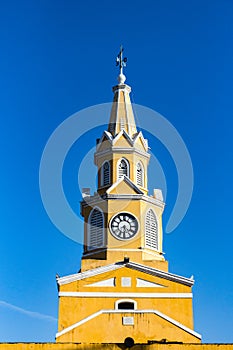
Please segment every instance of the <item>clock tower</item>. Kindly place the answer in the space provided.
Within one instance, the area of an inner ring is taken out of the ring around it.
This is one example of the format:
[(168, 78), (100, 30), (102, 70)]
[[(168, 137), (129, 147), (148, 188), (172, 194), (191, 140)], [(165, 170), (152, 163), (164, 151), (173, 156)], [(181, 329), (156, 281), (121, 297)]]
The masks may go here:
[(96, 150), (94, 158), (98, 173), (98, 188), (96, 193), (92, 196), (86, 193), (81, 204), (81, 212), (85, 222), (84, 227), (84, 252), (82, 260), (82, 270), (122, 260), (126, 257), (140, 263), (144, 262), (158, 268), (167, 269), (167, 264), (164, 259), (162, 248), (162, 215), (164, 207), (162, 192), (155, 189), (153, 195), (148, 195), (147, 180), (147, 170), (150, 158), (148, 150), (148, 143), (141, 131), (137, 130), (129, 94), (132, 89), (125, 82), (125, 77), (121, 71), (118, 78), (119, 84), (113, 87), (114, 98), (108, 128), (97, 142)]
[(59, 278), (57, 280), (59, 292), (59, 314), (57, 342), (106, 343), (146, 343), (150, 341), (176, 341), (195, 343), (200, 343), (200, 335), (193, 330), (192, 297), (191, 288), (194, 280), (169, 273), (167, 262), (164, 258), (162, 244), (162, 217), (164, 205), (161, 189), (154, 189), (153, 194), (148, 194), (147, 173), (150, 157), (147, 140), (137, 128), (130, 99), (131, 88), (125, 82), (126, 78), (122, 71), (126, 61), (122, 48), (117, 59), (120, 69), (117, 85), (113, 87), (114, 97), (108, 127), (97, 141), (94, 159), (98, 174), (98, 189), (92, 196), (88, 188), (83, 190), (83, 199), (81, 203), (81, 213), (84, 219), (84, 247), (80, 273)]

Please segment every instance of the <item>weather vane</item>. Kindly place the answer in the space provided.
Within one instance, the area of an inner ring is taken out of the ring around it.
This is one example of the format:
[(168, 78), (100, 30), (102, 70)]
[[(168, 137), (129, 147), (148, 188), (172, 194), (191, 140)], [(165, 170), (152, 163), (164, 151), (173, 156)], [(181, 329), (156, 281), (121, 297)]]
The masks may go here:
[(120, 51), (116, 59), (116, 66), (119, 66), (120, 70), (120, 74), (123, 74), (123, 67), (127, 66), (126, 65), (127, 59), (125, 56), (123, 59), (123, 49), (124, 51), (122, 44), (120, 47)]

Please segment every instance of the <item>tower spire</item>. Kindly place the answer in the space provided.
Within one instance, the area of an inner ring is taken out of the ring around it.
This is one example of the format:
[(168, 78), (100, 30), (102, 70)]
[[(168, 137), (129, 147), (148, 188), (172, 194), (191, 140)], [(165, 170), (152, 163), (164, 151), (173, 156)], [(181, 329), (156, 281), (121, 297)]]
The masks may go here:
[(123, 46), (121, 45), (119, 54), (116, 59), (116, 64), (119, 68), (118, 84), (113, 87), (114, 96), (112, 108), (109, 122), (108, 131), (115, 137), (123, 128), (127, 132), (130, 137), (134, 136), (137, 132), (136, 124), (135, 121), (132, 107), (129, 95), (131, 91), (131, 87), (125, 84), (126, 77), (123, 73), (123, 68), (126, 66), (127, 58), (123, 56)]
[(124, 83), (126, 79), (125, 75), (123, 73), (123, 67), (127, 66), (126, 65), (127, 59), (125, 56), (123, 59), (123, 53), (124, 49), (122, 45), (120, 47), (120, 51), (116, 59), (116, 66), (119, 66), (120, 74), (119, 72), (118, 80), (119, 84), (124, 84)]

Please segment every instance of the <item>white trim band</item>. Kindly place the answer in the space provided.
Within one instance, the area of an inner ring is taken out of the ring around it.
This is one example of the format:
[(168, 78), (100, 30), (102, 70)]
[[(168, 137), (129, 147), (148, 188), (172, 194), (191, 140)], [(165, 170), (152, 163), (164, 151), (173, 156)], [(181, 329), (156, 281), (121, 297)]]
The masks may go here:
[(92, 319), (102, 314), (107, 314), (126, 313), (143, 314), (147, 313), (151, 313), (156, 315), (164, 319), (178, 327), (196, 337), (200, 339), (201, 339), (201, 335), (200, 334), (185, 326), (179, 322), (160, 312), (161, 311), (153, 310), (101, 310), (95, 313), (68, 327), (64, 329), (56, 334), (56, 338), (57, 338), (74, 329), (78, 327)]
[(123, 298), (154, 298), (190, 298), (194, 297), (192, 293), (141, 293), (133, 292), (135, 293), (125, 292), (74, 292), (59, 292), (59, 297), (86, 297), (93, 298), (91, 297), (110, 298)]

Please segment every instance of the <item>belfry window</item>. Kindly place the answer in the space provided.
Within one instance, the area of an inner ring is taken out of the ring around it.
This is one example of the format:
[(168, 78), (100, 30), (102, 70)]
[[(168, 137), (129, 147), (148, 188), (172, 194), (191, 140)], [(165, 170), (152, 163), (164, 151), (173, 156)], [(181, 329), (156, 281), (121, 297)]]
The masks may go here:
[(89, 230), (88, 235), (88, 249), (95, 249), (101, 247), (103, 247), (104, 243), (104, 217), (103, 213), (100, 209), (96, 208), (94, 208), (91, 212), (90, 216), (89, 217), (89, 227), (88, 225)]
[(102, 180), (101, 182), (102, 186), (105, 186), (109, 184), (110, 182), (110, 165), (108, 161), (106, 161), (102, 166)]
[(127, 159), (121, 159), (118, 164), (118, 180), (121, 179), (125, 174), (125, 176), (129, 176), (129, 165), (127, 161), (125, 160)]
[(137, 185), (141, 186), (142, 188), (144, 185), (144, 173), (142, 164), (139, 162), (138, 161), (136, 168), (136, 175)]
[(156, 216), (152, 209), (151, 209), (147, 212), (146, 216), (145, 229), (145, 243), (146, 247), (158, 250), (158, 228)]

